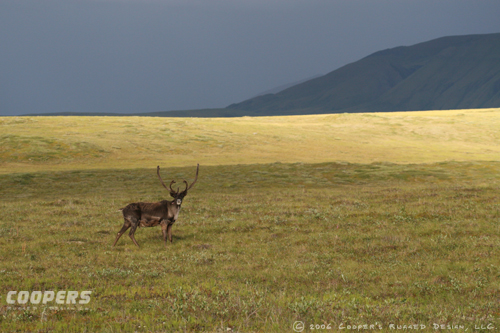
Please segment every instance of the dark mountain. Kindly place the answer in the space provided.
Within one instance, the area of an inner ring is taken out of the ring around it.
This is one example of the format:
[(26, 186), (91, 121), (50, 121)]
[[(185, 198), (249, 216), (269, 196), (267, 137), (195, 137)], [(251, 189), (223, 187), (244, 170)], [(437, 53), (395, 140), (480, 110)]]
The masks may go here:
[(350, 112), (404, 111), (500, 107), (500, 34), (493, 34), (445, 37), (407, 47), (398, 47), (377, 52), (358, 61), (347, 65), (325, 75), (294, 86), (275, 94), (268, 94), (230, 105), (227, 109), (234, 115), (273, 115)]
[(219, 109), (206, 109), (184, 110), (168, 111), (164, 111), (141, 113), (97, 113), (75, 112), (44, 113), (36, 113), (25, 114), (22, 116), (108, 116), (112, 117), (114, 116), (118, 117), (123, 116), (138, 116), (161, 117), (235, 117), (245, 115), (244, 111), (235, 110), (231, 110), (226, 108), (221, 108)]
[(256, 95), (252, 98), (268, 94), (275, 94), (280, 92), (286, 89), (291, 87), (302, 83), (319, 77), (323, 75), (315, 75), (304, 79), (286, 84), (267, 90)]
[[(403, 46), (376, 52), (356, 62), (347, 65), (327, 74), (290, 87), (281, 91), (260, 96), (220, 109), (212, 109), (139, 113), (133, 114), (139, 116), (182, 117), (228, 117), (328, 113), (433, 110), (477, 108), (500, 107), (500, 33), (492, 34), (445, 37), (410, 46)], [(38, 115), (98, 115), (121, 116), (132, 114), (110, 114), (58, 113)]]

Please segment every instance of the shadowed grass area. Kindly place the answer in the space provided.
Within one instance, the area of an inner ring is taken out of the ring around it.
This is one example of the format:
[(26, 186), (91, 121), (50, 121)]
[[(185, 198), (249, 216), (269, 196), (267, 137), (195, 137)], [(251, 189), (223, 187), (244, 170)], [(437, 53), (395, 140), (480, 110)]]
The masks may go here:
[[(334, 332), (341, 325), (382, 325), (385, 331), (390, 323), (399, 325), (424, 324), (429, 331), (433, 324), (462, 325), (472, 331), (476, 325), (500, 327), (500, 268), (498, 263), (500, 239), (500, 162), (450, 162), (429, 164), (280, 163), (226, 166), (200, 166), (200, 178), (185, 200), (179, 220), (174, 226), (174, 242), (165, 249), (159, 228), (138, 229), (135, 237), (142, 248), (137, 248), (127, 236), (122, 237), (115, 248), (110, 247), (122, 223), (121, 213), (117, 209), (132, 201), (157, 201), (166, 197), (166, 192), (158, 182), (155, 169), (46, 171), (0, 175), (1, 216), (0, 233), (1, 281), (0, 326), (3, 331), (116, 332), (226, 331), (253, 332), (291, 332), (294, 321), (303, 321), (308, 332), (311, 324), (330, 324)], [(91, 301), (85, 309), (56, 309), (45, 306), (10, 308), (5, 299), (9, 290), (91, 290)], [(162, 168), (163, 179), (193, 179), (195, 167)]]

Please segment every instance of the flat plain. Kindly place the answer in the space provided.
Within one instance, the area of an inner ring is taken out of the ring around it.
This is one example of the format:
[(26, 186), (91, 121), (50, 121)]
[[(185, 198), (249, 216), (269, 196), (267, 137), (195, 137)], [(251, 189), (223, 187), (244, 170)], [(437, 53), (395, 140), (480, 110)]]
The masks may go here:
[[(500, 249), (500, 109), (249, 118), (43, 117), (0, 117), (0, 207), (0, 329), (9, 332), (229, 332), (291, 332), (295, 322), (304, 322), (304, 332), (352, 329), (368, 331), (418, 325), (421, 331), (433, 331), (436, 326), (464, 331), (479, 328), (500, 328)], [(196, 163), (200, 163), (200, 178), (185, 199), (182, 212), (173, 229), (174, 241), (165, 248), (159, 228), (141, 228), (135, 233), (140, 249), (124, 234), (115, 248), (111, 246), (122, 223), (120, 208), (133, 201), (158, 201), (168, 198), (156, 175), (156, 165), (161, 165), (163, 179), (193, 180)], [(87, 306), (49, 304), (7, 304), (8, 291), (86, 291), (93, 292)]]

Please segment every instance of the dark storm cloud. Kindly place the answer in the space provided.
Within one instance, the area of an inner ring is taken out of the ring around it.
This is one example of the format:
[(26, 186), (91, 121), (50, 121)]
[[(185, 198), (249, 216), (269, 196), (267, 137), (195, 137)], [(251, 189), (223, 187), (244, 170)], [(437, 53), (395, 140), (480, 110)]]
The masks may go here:
[(500, 32), (500, 2), (496, 0), (469, 1), (403, 0), (332, 0), (328, 1), (310, 0), (185, 1), (137, 0), (1, 0), (0, 5), (0, 115), (46, 112), (145, 112), (182, 109), (221, 107), (251, 97), (262, 91), (317, 74), (323, 74), (381, 49), (412, 44), (447, 35), (455, 35)]

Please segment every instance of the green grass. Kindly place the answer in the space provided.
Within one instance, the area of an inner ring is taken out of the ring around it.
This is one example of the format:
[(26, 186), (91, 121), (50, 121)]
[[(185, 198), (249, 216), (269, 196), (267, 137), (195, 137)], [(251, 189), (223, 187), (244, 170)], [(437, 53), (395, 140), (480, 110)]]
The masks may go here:
[[(341, 325), (387, 325), (434, 324), (463, 325), (470, 330), (477, 326), (500, 325), (500, 268), (498, 263), (500, 238), (499, 162), (449, 162), (419, 165), (327, 163), (318, 164), (282, 163), (227, 166), (201, 166), (199, 181), (186, 197), (179, 220), (174, 226), (174, 242), (165, 250), (159, 228), (140, 228), (136, 234), (140, 249), (125, 234), (115, 248), (111, 247), (122, 220), (119, 208), (132, 201), (155, 201), (165, 198), (166, 192), (158, 182), (154, 169), (61, 171), (57, 172), (13, 173), (0, 176), (0, 190), (2, 215), (0, 232), (1, 286), (0, 326), (2, 331), (115, 332), (227, 331), (252, 332), (291, 332), (294, 321), (304, 321), (308, 333), (310, 324), (331, 324), (334, 332)], [(91, 301), (86, 309), (57, 310), (44, 307), (9, 309), (5, 299), (9, 290), (92, 290)], [(193, 179), (194, 167), (162, 169), (163, 179)]]
[[(329, 325), (336, 332), (340, 326), (381, 325), (384, 331), (391, 325), (425, 325), (428, 332), (433, 324), (462, 325), (470, 331), (478, 327), (500, 327), (500, 252), (500, 162), (499, 109), (431, 112), (319, 115), (315, 116), (225, 119), (110, 117), (2, 117), (0, 125), (0, 332), (291, 332), (294, 321), (305, 322), (305, 332), (312, 332), (311, 325)], [(174, 242), (165, 249), (159, 228), (141, 228), (135, 233), (140, 249), (125, 234), (113, 249), (114, 239), (123, 222), (119, 209), (130, 202), (163, 200), (168, 196), (156, 177), (156, 165), (162, 166), (162, 179), (193, 180), (196, 163), (200, 163), (200, 178), (186, 198), (178, 221), (173, 228)], [(12, 291), (92, 291), (90, 304), (63, 308), (6, 304), (7, 292)]]

